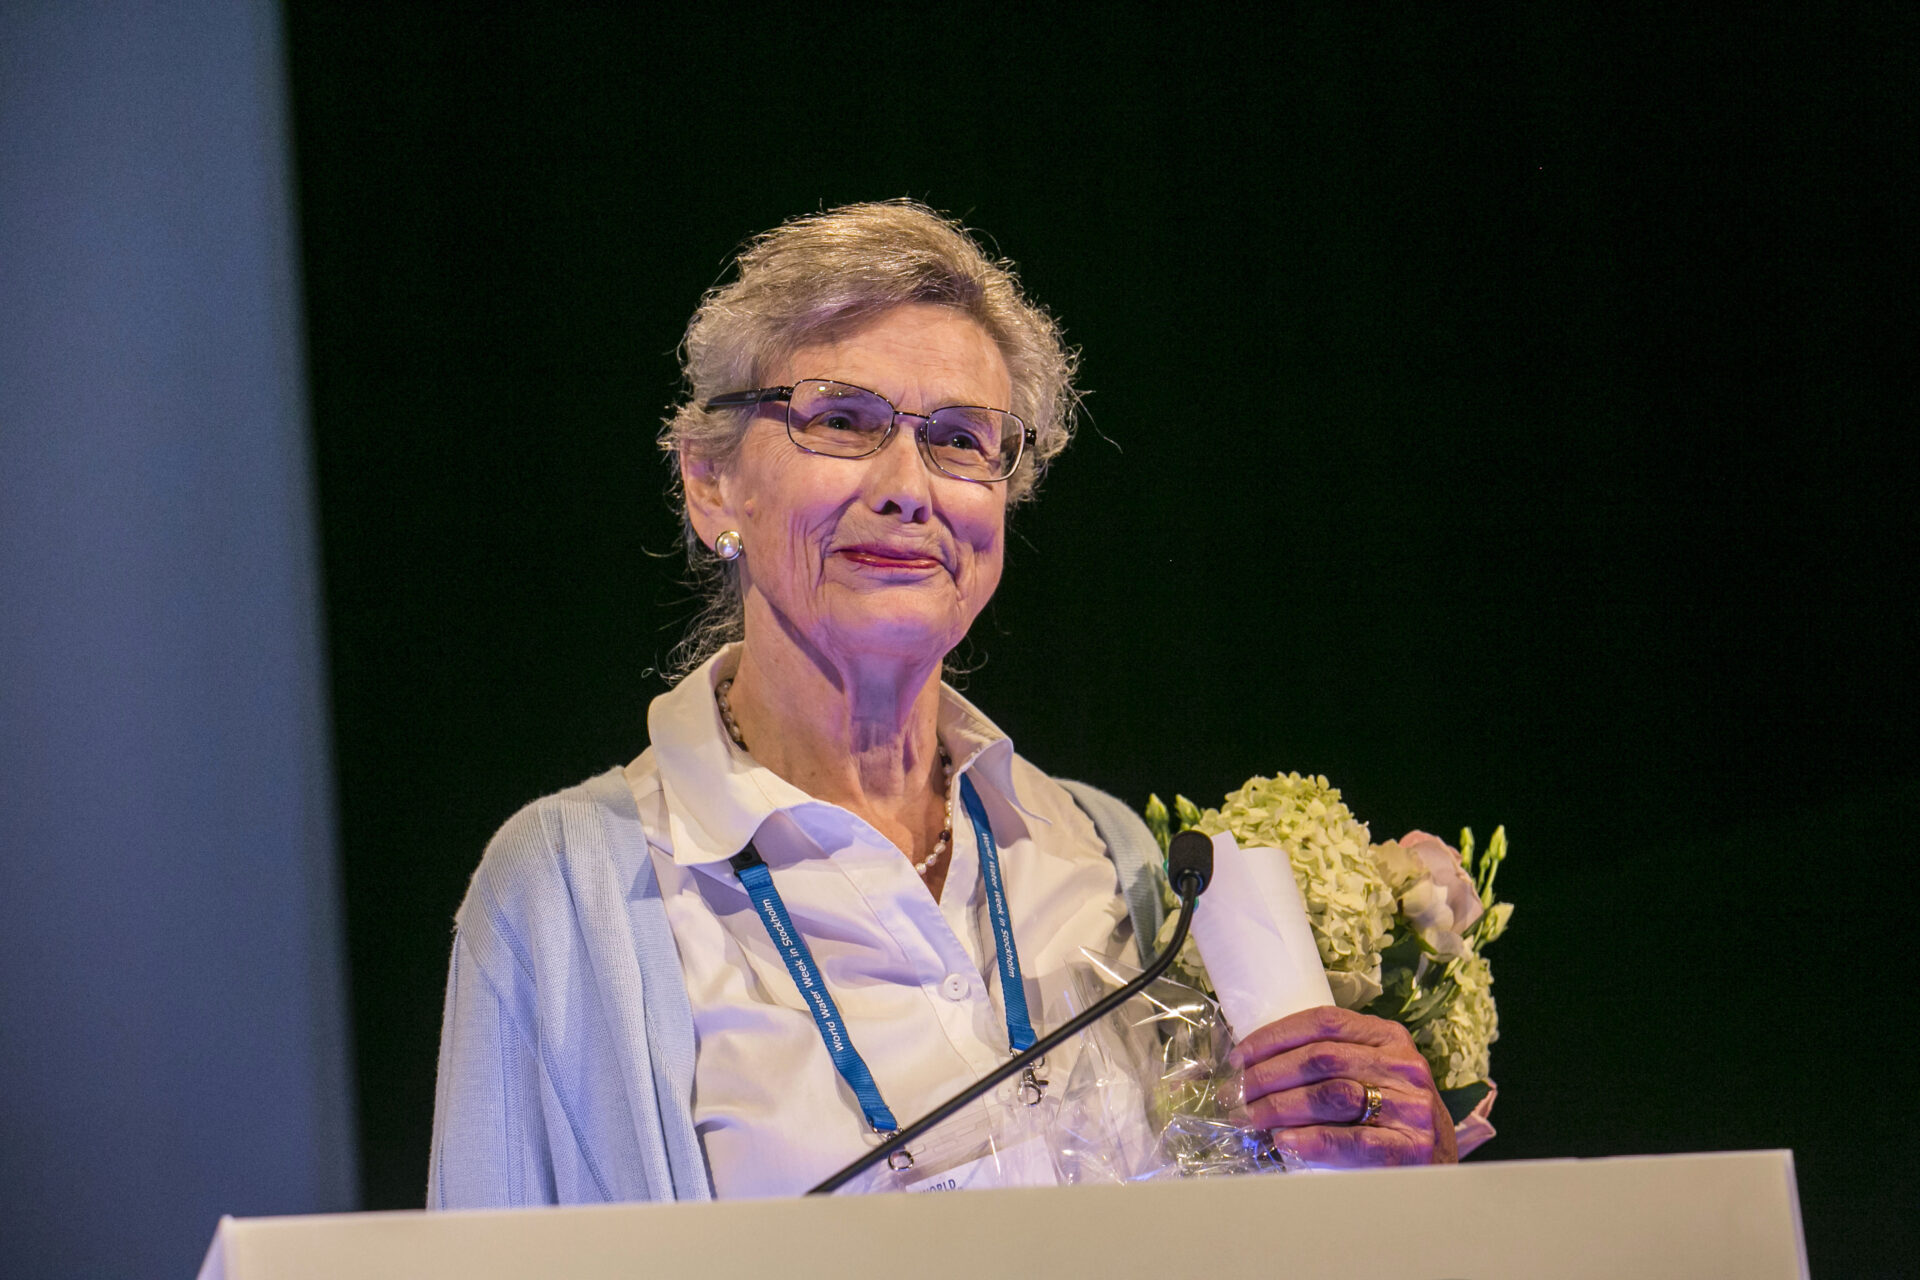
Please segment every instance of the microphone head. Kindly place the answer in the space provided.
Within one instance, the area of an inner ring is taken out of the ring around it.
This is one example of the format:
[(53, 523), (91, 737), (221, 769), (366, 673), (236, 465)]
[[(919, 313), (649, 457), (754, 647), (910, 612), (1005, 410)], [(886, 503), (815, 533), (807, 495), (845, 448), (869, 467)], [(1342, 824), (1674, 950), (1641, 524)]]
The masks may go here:
[(1197, 876), (1198, 886), (1192, 891), (1195, 895), (1204, 890), (1211, 878), (1213, 870), (1213, 846), (1210, 838), (1197, 830), (1188, 830), (1175, 835), (1171, 841), (1168, 856), (1168, 869), (1169, 881), (1177, 893), (1184, 895), (1182, 880), (1189, 876)]

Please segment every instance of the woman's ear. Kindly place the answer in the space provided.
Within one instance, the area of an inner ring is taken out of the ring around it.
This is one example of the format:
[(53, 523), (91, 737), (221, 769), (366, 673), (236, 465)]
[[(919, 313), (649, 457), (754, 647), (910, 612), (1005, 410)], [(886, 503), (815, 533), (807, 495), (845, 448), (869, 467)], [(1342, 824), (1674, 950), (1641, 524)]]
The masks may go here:
[(678, 457), (689, 522), (697, 536), (710, 548), (721, 531), (735, 526), (726, 498), (719, 468), (711, 459), (699, 457), (682, 448)]

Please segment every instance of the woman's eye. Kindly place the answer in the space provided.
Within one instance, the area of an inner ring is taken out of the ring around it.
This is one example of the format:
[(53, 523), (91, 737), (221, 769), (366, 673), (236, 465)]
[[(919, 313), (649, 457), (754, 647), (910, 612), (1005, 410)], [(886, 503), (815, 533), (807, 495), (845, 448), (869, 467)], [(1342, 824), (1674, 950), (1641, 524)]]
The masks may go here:
[(972, 458), (993, 454), (998, 448), (997, 424), (979, 410), (942, 410), (930, 427), (930, 440), (936, 447)]
[(990, 434), (972, 426), (943, 422), (936, 423), (930, 435), (931, 442), (938, 448), (973, 454), (984, 454), (990, 450)]
[(861, 413), (858, 409), (824, 411), (809, 420), (806, 427), (807, 431), (838, 433), (865, 436), (884, 429), (884, 420), (877, 419), (874, 415)]

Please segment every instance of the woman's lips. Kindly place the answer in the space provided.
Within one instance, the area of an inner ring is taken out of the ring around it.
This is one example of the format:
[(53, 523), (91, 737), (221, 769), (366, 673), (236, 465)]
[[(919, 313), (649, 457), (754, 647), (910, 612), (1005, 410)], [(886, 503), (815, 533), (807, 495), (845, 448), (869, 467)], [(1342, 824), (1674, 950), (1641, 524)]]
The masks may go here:
[(873, 568), (909, 571), (927, 571), (939, 569), (942, 563), (937, 559), (918, 552), (872, 547), (850, 547), (841, 549), (836, 553), (857, 564)]

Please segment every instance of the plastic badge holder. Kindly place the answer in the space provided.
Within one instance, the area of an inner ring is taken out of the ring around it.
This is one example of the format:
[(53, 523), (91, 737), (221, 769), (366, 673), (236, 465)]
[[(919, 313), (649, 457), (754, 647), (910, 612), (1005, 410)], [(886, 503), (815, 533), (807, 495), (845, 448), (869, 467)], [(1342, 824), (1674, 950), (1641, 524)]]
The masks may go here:
[(1044, 1095), (1031, 1107), (1021, 1099), (1017, 1080), (961, 1110), (909, 1145), (911, 1162), (895, 1159), (896, 1168), (884, 1162), (840, 1188), (838, 1194), (867, 1194), (889, 1192), (935, 1192), (1004, 1187), (1057, 1185), (1058, 1178), (1050, 1150), (1050, 1112), (1058, 1105)]

